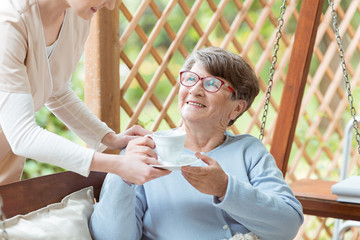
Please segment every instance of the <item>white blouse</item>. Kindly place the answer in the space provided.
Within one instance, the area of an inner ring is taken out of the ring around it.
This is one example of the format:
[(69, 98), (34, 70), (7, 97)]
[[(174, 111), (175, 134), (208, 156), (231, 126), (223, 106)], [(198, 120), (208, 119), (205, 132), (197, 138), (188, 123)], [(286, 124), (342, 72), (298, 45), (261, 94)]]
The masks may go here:
[[(36, 124), (33, 102), (31, 94), (13, 93), (0, 91), (0, 120), (2, 129), (13, 151), (17, 155), (32, 158), (42, 162), (49, 163), (84, 175), (88, 175), (91, 162), (95, 149), (99, 148), (101, 139), (93, 136), (104, 135), (109, 132), (107, 126), (100, 127), (95, 124), (96, 120), (89, 116), (89, 119), (93, 119), (93, 124), (84, 121), (84, 131), (73, 130), (86, 142), (94, 149), (83, 147), (54, 133), (47, 131)], [(85, 106), (77, 96), (70, 90), (66, 98), (50, 104), (48, 107), (53, 110), (54, 114), (59, 114), (63, 117), (68, 118), (65, 122), (80, 121), (72, 111), (76, 110), (75, 113), (82, 112), (88, 112)], [(88, 127), (92, 129), (93, 134), (86, 134)], [(62, 100), (67, 102), (62, 105)]]
[(51, 46), (47, 46), (46, 48), (46, 52), (48, 59), (50, 58), (56, 46), (58, 40), (56, 40)]
[[(84, 104), (71, 89), (71, 76), (76, 69), (83, 52), (84, 46), (89, 33), (90, 21), (80, 18), (71, 8), (67, 9), (62, 28), (55, 46), (50, 50), (50, 56), (46, 52), (46, 46), (37, 0), (0, 0), (0, 7), (0, 142), (0, 183), (18, 181), (23, 168), (24, 159), (19, 160), (12, 153), (24, 157), (29, 157), (39, 161), (50, 163), (78, 173), (84, 175), (88, 174), (94, 152), (99, 150), (100, 143), (103, 137), (112, 130), (104, 123), (99, 120)], [(41, 128), (35, 122), (35, 112), (41, 109), (44, 105), (53, 113), (68, 127), (87, 143), (93, 150), (78, 145), (62, 137)]]

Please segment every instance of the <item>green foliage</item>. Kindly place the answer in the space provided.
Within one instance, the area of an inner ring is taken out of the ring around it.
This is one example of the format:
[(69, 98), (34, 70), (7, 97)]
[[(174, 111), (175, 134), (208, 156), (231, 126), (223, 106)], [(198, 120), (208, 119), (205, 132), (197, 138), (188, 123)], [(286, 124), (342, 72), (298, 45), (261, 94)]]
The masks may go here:
[[(82, 144), (76, 135), (70, 131), (55, 117), (45, 108), (42, 108), (36, 115), (37, 122), (42, 127), (61, 136)], [(32, 177), (46, 173), (62, 171), (61, 168), (39, 163), (28, 158), (24, 173), (24, 178)], [(146, 83), (149, 85), (160, 64), (149, 53), (139, 68), (140, 75)], [(167, 21), (175, 35), (180, 31), (181, 27), (187, 16), (182, 8), (180, 4), (176, 4), (172, 10)], [(148, 7), (138, 23), (147, 38), (151, 36), (152, 31), (158, 22), (158, 18), (152, 9)], [(132, 61), (137, 58), (144, 44), (135, 32), (130, 34), (129, 38), (123, 50), (128, 57)], [(137, 81), (132, 81), (124, 96), (125, 99), (133, 109), (136, 106), (144, 91)], [(159, 37), (154, 41), (153, 46), (162, 59), (167, 52), (172, 41), (168, 33), (164, 29), (160, 29)], [(197, 24), (204, 30), (211, 20), (214, 12), (208, 2), (205, 1), (201, 6), (196, 16)], [(161, 102), (165, 101), (173, 87), (168, 80), (169, 76), (162, 75), (159, 80), (154, 91), (155, 95)], [(82, 58), (72, 80), (72, 87), (82, 100), (83, 99), (84, 75), (84, 67)], [(188, 53), (192, 52), (200, 38), (199, 34), (193, 24), (186, 33), (182, 42), (182, 44)], [(148, 104), (142, 114), (139, 123), (146, 128), (151, 128), (155, 121), (159, 112), (153, 105)], [(169, 70), (175, 79), (184, 61), (183, 53), (176, 51), (170, 59)], [(220, 45), (227, 33), (219, 22), (208, 37), (213, 44)], [(233, 1), (229, 1), (224, 10), (223, 16), (230, 25), (239, 13)], [(244, 44), (253, 31), (246, 23), (243, 23), (235, 37), (239, 43)], [(260, 17), (263, 7), (260, 2), (255, 1), (249, 10), (248, 15), (252, 22), (256, 23)], [(255, 47), (246, 54), (252, 63), (256, 63), (262, 51), (258, 42), (255, 42)], [(176, 98), (167, 113), (171, 116), (175, 124), (179, 123), (181, 118), (178, 111)], [(274, 30), (274, 25), (268, 20), (268, 21), (261, 30), (261, 34), (264, 39), (269, 39)], [(135, 13), (143, 1), (126, 1), (125, 5), (131, 13)], [(120, 83), (123, 84), (129, 70), (127, 66), (122, 62), (120, 66)], [(123, 33), (128, 25), (128, 21), (123, 13), (120, 11), (120, 32)], [(129, 119), (128, 114), (121, 108), (121, 131), (125, 128)], [(165, 8), (169, 5), (169, 1), (165, 0), (157, 0), (156, 5), (160, 12), (164, 12)], [(268, 81), (268, 70), (271, 64), (267, 61), (264, 67), (265, 71), (261, 71), (261, 80)], [(245, 126), (252, 116), (247, 116), (237, 122), (238, 125)], [(278, 100), (281, 95), (281, 89), (273, 89), (272, 96)], [(281, 1), (276, 1), (273, 7), (277, 13), (282, 3)], [(159, 129), (165, 129), (169, 127), (165, 120), (160, 123)], [(193, 7), (194, 1), (186, 0), (189, 10)], [(270, 111), (269, 116), (270, 120), (274, 118), (274, 111)], [(236, 48), (230, 45), (229, 49), (237, 53)], [(251, 131), (257, 136), (256, 127)], [(279, 58), (283, 53), (283, 47), (279, 52)], [(218, 5), (221, 1), (215, 0), (214, 4)], [(259, 105), (259, 98), (255, 102)]]
[[(312, 122), (318, 116), (325, 113), (317, 112), (320, 104), (315, 95), (307, 106), (306, 114), (304, 118), (299, 119), (296, 136), (306, 143), (307, 153), (311, 156), (315, 155), (319, 147), (326, 146), (332, 151), (337, 148), (339, 141), (338, 136), (332, 137), (326, 142), (315, 135), (307, 136), (309, 129), (308, 121)], [(75, 134), (70, 131), (44, 107), (36, 115), (37, 122), (41, 127), (80, 144), (84, 144)], [(53, 172), (63, 171), (59, 168), (29, 159), (25, 167), (24, 178), (28, 178)], [(149, 53), (139, 68), (140, 75), (146, 83), (150, 84), (160, 64)], [(137, 58), (144, 44), (135, 32), (130, 34), (129, 38), (123, 50), (131, 61)], [(132, 81), (123, 97), (132, 108), (136, 107), (144, 92), (137, 81)], [(167, 21), (176, 35), (187, 17), (179, 4), (176, 4)], [(84, 66), (82, 58), (72, 80), (72, 87), (78, 96), (82, 99), (84, 98)], [(148, 39), (158, 20), (152, 9), (148, 7), (139, 23)], [(154, 123), (160, 111), (151, 104), (147, 104), (138, 123), (146, 128), (150, 129)], [(164, 58), (172, 42), (167, 32), (162, 29), (158, 38), (154, 41), (153, 45), (160, 57)], [(173, 87), (168, 80), (169, 77), (164, 74), (159, 80), (154, 92), (159, 101), (164, 102)], [(189, 54), (192, 51), (200, 38), (199, 34), (192, 25), (185, 34), (182, 44)], [(202, 5), (199, 12), (196, 16), (197, 23), (204, 30), (212, 18), (213, 11), (206, 1)], [(184, 61), (183, 53), (176, 51), (171, 56), (168, 68), (175, 80)], [(254, 66), (258, 61), (263, 51), (258, 40), (254, 40), (253, 47), (245, 54)], [(264, 8), (260, 1), (255, 1), (251, 6), (248, 12), (248, 16), (253, 23), (257, 22)], [(252, 33), (251, 28), (245, 23), (238, 28), (242, 29), (235, 34), (236, 40), (243, 46)], [(208, 37), (211, 42), (220, 45), (226, 34), (218, 22), (213, 32)], [(238, 12), (232, 0), (225, 8), (223, 16), (230, 24), (237, 16)], [(261, 39), (269, 39), (272, 35), (275, 28), (274, 24), (268, 19), (261, 29)], [(266, 86), (269, 77), (270, 61), (266, 61), (259, 73), (259, 78)], [(177, 125), (180, 121), (180, 117), (175, 99), (167, 113), (168, 113)], [(273, 88), (271, 97), (279, 104), (283, 83), (279, 80), (277, 87)], [(297, 25), (297, 19), (291, 16), (283, 31), (294, 33)], [(135, 13), (143, 1), (132, 1), (128, 0), (125, 5), (131, 13)], [(122, 61), (120, 67), (120, 83), (123, 84), (128, 75), (129, 69)], [(121, 107), (120, 111), (121, 117), (120, 124), (123, 131), (129, 120), (128, 114)], [(310, 75), (314, 75), (320, 63), (318, 57), (313, 56), (310, 67)], [(235, 124), (239, 127), (248, 125), (252, 117), (246, 113)], [(120, 33), (124, 32), (129, 21), (120, 11)], [(165, 0), (155, 1), (159, 11), (163, 12), (170, 2)], [(268, 114), (268, 124), (276, 118), (276, 111), (271, 105)], [(302, 171), (299, 175), (306, 175), (309, 165), (300, 163), (304, 165), (299, 167), (297, 172)], [(282, 1), (275, 1), (272, 7), (275, 14), (279, 12)], [(280, 61), (285, 49), (283, 39), (281, 40), (278, 56)], [(319, 45), (320, 51), (325, 52), (328, 47), (328, 43)], [(163, 120), (160, 124), (159, 129), (165, 129), (170, 126)], [(260, 96), (254, 100), (253, 106), (262, 105)], [(250, 130), (255, 137), (259, 134), (259, 130), (255, 127)], [(186, 0), (186, 4), (192, 9), (194, 1)], [(355, 89), (353, 94), (360, 96), (359, 89)], [(228, 48), (233, 51), (237, 51), (231, 43)], [(349, 63), (356, 67), (356, 61), (352, 59)], [(345, 0), (344, 5), (348, 6), (351, 0)], [(301, 2), (300, 0), (295, 8), (300, 9)], [(320, 162), (320, 167), (326, 168), (325, 163)], [(324, 13), (328, 6), (326, 1), (324, 7)], [(350, 113), (343, 121), (350, 118)], [(215, 0), (215, 5), (221, 1)], [(357, 27), (356, 20), (353, 25)]]

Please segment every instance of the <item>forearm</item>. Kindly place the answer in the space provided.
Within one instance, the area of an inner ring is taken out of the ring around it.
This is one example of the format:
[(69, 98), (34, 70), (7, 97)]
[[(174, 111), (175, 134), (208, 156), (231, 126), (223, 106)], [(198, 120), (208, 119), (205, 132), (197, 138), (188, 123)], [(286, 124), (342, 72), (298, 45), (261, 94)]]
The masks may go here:
[(81, 138), (90, 146), (94, 149), (98, 149), (100, 143), (104, 137), (108, 133), (113, 132), (108, 126), (97, 118), (85, 105), (71, 89), (67, 89), (60, 94), (56, 96), (51, 98), (46, 104), (50, 111), (52, 112), (73, 131)]
[(108, 174), (103, 184), (99, 203), (96, 204), (94, 211), (91, 217), (89, 225), (93, 238), (97, 240), (102, 239), (134, 239), (135, 223), (135, 193), (133, 188), (125, 183), (123, 181), (119, 176), (112, 174)]
[(275, 160), (262, 143), (257, 139), (249, 135), (240, 135), (238, 141), (234, 141), (232, 146), (217, 157), (225, 159), (236, 156), (238, 156), (227, 165), (223, 166), (228, 175), (228, 182), (227, 191), (222, 202), (220, 202), (214, 197), (214, 205), (226, 212), (230, 221), (235, 220), (264, 240), (269, 239), (293, 239), (297, 232), (303, 221), (302, 207), (299, 201), (296, 199), (289, 186), (284, 180), (281, 171), (277, 168)]
[(78, 145), (62, 137), (43, 129), (36, 124), (35, 120), (33, 102), (32, 98), (30, 94), (0, 93), (0, 122), (6, 137), (12, 149), (15, 154), (62, 167), (69, 170), (74, 171), (83, 175), (88, 175), (90, 164), (93, 157), (94, 151)]
[(242, 182), (230, 175), (229, 179), (228, 190), (223, 201), (216, 204), (216, 206), (224, 210), (234, 219), (243, 225), (262, 239), (292, 239), (303, 221), (301, 205), (298, 202), (291, 194), (285, 191), (281, 193), (275, 191), (285, 188), (287, 186), (272, 186), (275, 188), (266, 190), (253, 186), (249, 183)]
[(93, 171), (106, 172), (119, 174), (119, 172), (126, 171), (123, 160), (121, 162), (122, 156), (112, 154), (108, 154), (97, 152), (95, 152), (92, 159), (90, 166), (90, 170)]

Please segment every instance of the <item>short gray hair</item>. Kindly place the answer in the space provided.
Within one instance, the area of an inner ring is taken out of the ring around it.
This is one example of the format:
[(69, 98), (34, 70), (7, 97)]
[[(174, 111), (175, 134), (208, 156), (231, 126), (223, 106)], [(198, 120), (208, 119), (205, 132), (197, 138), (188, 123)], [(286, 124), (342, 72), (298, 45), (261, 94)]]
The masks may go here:
[[(246, 101), (247, 105), (245, 111), (251, 106), (255, 98), (259, 92), (259, 82), (253, 70), (247, 62), (239, 55), (237, 55), (225, 49), (217, 47), (209, 47), (195, 51), (187, 57), (181, 71), (188, 71), (197, 63), (202, 64), (206, 71), (213, 75), (227, 80), (231, 84), (235, 91), (231, 99), (234, 100), (241, 99)], [(230, 127), (242, 113), (235, 119), (229, 122)]]

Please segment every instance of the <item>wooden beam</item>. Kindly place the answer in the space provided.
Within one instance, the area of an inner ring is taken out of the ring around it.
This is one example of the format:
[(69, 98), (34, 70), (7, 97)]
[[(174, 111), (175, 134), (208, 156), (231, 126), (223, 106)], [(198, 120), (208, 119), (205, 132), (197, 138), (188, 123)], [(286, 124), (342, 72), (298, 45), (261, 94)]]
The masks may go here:
[(285, 85), (284, 87), (272, 142), (270, 151), (274, 157), (278, 166), (285, 176), (289, 157), (293, 141), (302, 99), (312, 57), (313, 49), (324, 1), (322, 0), (304, 0), (302, 3), (292, 51), (288, 70)]
[(85, 47), (85, 102), (92, 112), (96, 115), (112, 129), (116, 132), (120, 132), (120, 101), (119, 64), (120, 60), (119, 31), (119, 0), (117, 0), (113, 11), (103, 8), (97, 12), (91, 21), (91, 25), (90, 34)]

